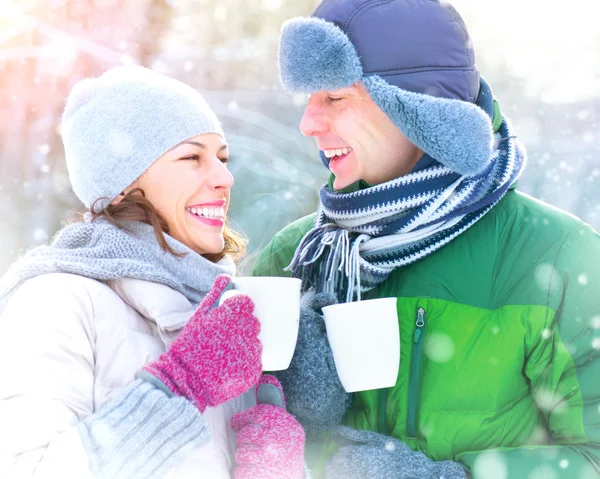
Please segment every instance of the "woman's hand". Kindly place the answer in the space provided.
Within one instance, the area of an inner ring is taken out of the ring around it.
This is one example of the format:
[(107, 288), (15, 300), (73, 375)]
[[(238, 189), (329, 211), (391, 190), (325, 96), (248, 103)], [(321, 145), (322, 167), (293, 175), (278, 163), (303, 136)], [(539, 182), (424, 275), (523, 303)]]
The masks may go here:
[[(304, 475), (304, 455), (305, 435), (302, 427), (291, 414), (285, 411), (285, 401), (281, 387), (278, 381), (272, 376), (265, 375), (261, 379), (257, 391), (257, 397), (258, 405), (234, 416), (231, 420), (231, 427), (237, 434), (236, 441), (237, 447), (236, 456), (235, 479), (301, 479)], [(268, 400), (270, 404), (260, 403), (262, 400)]]
[(262, 346), (258, 338), (260, 327), (258, 319), (253, 315), (254, 304), (248, 296), (240, 294), (226, 300), (218, 307), (211, 309), (228, 285), (231, 279), (228, 275), (220, 275), (217, 280), (192, 317), (165, 353), (141, 369), (161, 380), (174, 394), (185, 397), (193, 402), (201, 412), (208, 406), (215, 406), (243, 393), (259, 381), (262, 369), (261, 358)]

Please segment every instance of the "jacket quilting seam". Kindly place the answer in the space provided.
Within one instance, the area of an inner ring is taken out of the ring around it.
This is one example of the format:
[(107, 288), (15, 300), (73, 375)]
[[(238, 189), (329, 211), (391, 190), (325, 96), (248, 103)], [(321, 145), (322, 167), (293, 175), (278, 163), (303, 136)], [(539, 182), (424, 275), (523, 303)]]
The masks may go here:
[(424, 66), (422, 67), (415, 67), (394, 69), (382, 70), (375, 70), (368, 72), (368, 75), (378, 74), (385, 75), (399, 75), (417, 73), (422, 73), (443, 71), (456, 72), (471, 72), (473, 69), (465, 66)]

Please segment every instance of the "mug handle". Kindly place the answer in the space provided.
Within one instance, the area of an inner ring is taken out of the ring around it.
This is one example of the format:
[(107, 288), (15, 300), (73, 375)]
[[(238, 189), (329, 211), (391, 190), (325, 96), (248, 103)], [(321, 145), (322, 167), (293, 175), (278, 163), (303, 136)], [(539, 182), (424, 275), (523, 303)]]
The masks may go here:
[(223, 302), (230, 298), (239, 294), (241, 294), (241, 292), (237, 290), (234, 290), (232, 286), (228, 285), (229, 286), (225, 290), (221, 295), (218, 301), (216, 301), (213, 307), (222, 306)]

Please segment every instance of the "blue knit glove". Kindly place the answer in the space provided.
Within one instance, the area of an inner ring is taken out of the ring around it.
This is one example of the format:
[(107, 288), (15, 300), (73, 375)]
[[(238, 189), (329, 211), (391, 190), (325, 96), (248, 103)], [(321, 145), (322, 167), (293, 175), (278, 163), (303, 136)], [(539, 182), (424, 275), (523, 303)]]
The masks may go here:
[(458, 463), (451, 461), (434, 462), (422, 453), (411, 450), (407, 445), (400, 441), (371, 431), (359, 431), (343, 426), (339, 426), (333, 429), (333, 437), (341, 446), (326, 465), (325, 472), (326, 479), (391, 479), (467, 479), (466, 470)]
[(322, 307), (337, 303), (335, 296), (328, 293), (315, 294), (312, 290), (302, 296), (298, 339), (295, 352), (289, 369), (274, 373), (282, 385), (285, 394), (288, 411), (293, 414), (304, 427), (308, 436), (328, 429), (340, 423), (351, 403), (352, 395), (345, 391), (339, 379), (326, 333), (325, 325), (321, 311)]

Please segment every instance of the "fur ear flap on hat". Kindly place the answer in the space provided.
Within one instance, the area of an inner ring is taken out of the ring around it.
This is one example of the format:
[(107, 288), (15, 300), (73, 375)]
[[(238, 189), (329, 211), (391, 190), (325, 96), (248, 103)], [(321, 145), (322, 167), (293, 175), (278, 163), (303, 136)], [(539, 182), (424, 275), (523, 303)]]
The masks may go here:
[(363, 70), (358, 56), (354, 47), (344, 32), (334, 24), (317, 18), (298, 18), (287, 20), (282, 26), (279, 50), (279, 66), (281, 82), (286, 90), (295, 93), (312, 93), (323, 90), (335, 90), (353, 85), (363, 77)]
[(406, 91), (389, 84), (379, 76), (369, 76), (362, 82), (373, 100), (390, 118), (410, 141), (426, 153), (457, 173), (467, 176), (475, 175), (485, 169), (491, 157), (494, 139), (490, 117), (479, 107), (474, 104), (458, 100), (433, 97), (428, 95)]

